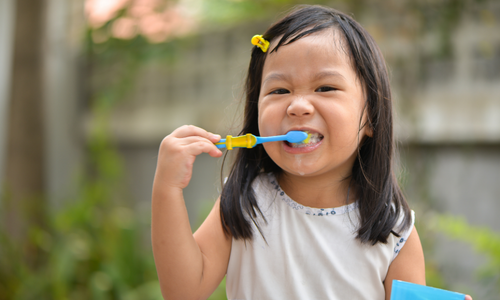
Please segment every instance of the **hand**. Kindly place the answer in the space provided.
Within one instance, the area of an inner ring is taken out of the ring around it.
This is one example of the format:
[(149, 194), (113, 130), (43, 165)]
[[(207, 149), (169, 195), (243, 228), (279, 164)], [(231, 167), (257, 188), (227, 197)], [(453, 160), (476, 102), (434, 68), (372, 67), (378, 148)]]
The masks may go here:
[(472, 297), (470, 295), (466, 295), (465, 298), (465, 300), (472, 300)]
[(223, 153), (213, 144), (219, 141), (221, 137), (208, 132), (196, 126), (188, 125), (177, 128), (169, 135), (163, 139), (160, 146), (155, 181), (157, 180), (163, 185), (174, 188), (184, 189), (189, 184), (192, 174), (193, 164), (197, 155), (203, 153), (207, 153), (213, 157), (220, 157)]

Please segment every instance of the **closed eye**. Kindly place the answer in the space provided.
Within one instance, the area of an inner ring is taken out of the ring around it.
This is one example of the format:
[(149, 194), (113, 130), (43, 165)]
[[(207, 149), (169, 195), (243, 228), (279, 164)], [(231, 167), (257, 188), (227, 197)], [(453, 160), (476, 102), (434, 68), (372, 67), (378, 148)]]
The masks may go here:
[(288, 90), (284, 89), (277, 89), (273, 91), (269, 94), (286, 94), (291, 93)]
[(328, 86), (322, 86), (315, 90), (315, 92), (326, 92), (338, 90), (336, 88)]

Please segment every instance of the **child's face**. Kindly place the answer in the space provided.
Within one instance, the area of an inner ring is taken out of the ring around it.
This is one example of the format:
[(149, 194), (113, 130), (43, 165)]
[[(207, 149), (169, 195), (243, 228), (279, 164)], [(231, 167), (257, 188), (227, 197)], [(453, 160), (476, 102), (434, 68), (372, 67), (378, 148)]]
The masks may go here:
[[(264, 143), (264, 148), (273, 161), (287, 173), (302, 176), (330, 175), (341, 178), (350, 175), (359, 143), (367, 134), (372, 135), (367, 125), (360, 129), (367, 119), (364, 112), (365, 98), (361, 84), (352, 67), (348, 56), (341, 47), (345, 47), (339, 33), (325, 30), (318, 33), (304, 37), (288, 45), (280, 47), (277, 52), (269, 53), (263, 69), (261, 91), (259, 97), (259, 128), (261, 136), (281, 135), (293, 130), (306, 130), (313, 134), (312, 142), (305, 147), (295, 147), (286, 142)], [(270, 49), (275, 45), (271, 44)]]

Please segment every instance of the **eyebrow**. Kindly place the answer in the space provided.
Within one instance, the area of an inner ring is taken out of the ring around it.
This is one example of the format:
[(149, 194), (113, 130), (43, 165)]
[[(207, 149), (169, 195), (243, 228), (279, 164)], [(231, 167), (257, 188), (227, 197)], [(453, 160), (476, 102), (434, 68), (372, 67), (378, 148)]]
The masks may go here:
[[(336, 71), (322, 71), (314, 75), (313, 80), (317, 81), (326, 77), (340, 77), (344, 79), (345, 80), (347, 80), (342, 74)], [(262, 85), (269, 81), (280, 80), (286, 81), (290, 81), (291, 80), (290, 76), (282, 73), (273, 73), (269, 75), (262, 81)]]
[(273, 73), (269, 75), (262, 81), (262, 85), (264, 85), (266, 82), (276, 80), (290, 81), (290, 76), (282, 73)]
[(323, 71), (316, 74), (313, 79), (316, 81), (322, 79), (326, 77), (340, 77), (344, 79), (345, 80), (347, 80), (342, 74), (336, 71)]

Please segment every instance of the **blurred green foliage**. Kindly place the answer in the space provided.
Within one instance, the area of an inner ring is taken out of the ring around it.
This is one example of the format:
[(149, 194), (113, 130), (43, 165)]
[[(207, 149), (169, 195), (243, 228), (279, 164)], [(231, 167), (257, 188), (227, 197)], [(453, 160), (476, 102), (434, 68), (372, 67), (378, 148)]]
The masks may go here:
[(480, 281), (487, 285), (493, 284), (497, 291), (497, 295), (500, 295), (500, 233), (483, 226), (473, 226), (467, 223), (466, 219), (459, 217), (445, 214), (436, 216), (433, 221), (433, 226), (436, 231), (444, 234), (451, 239), (463, 242), (471, 246), (478, 253), (487, 258), (487, 263), (478, 267), (476, 275)]
[[(269, 20), (275, 18), (277, 14), (282, 14), (295, 5), (307, 4), (322, 5), (331, 4), (333, 1), (323, 0), (301, 0), (228, 0), (207, 0), (203, 1), (200, 1), (201, 21), (206, 24), (212, 24), (212, 26), (229, 25), (249, 21)], [(352, 3), (357, 1), (340, 0), (336, 3)]]
[[(128, 200), (123, 181), (123, 168), (119, 157), (113, 147), (108, 136), (102, 112), (97, 112), (103, 123), (92, 131), (88, 144), (89, 170), (80, 181), (76, 198), (67, 201), (67, 206), (59, 210), (46, 212), (46, 228), (31, 228), (29, 236), (30, 253), (20, 247), (20, 243), (4, 232), (0, 233), (1, 242), (0, 257), (0, 299), (16, 300), (45, 299), (162, 299), (157, 279), (153, 258), (148, 240), (149, 232), (149, 215), (139, 215)], [(33, 251), (37, 252), (38, 259), (36, 264), (29, 263), (27, 258)]]
[[(100, 28), (87, 30), (86, 53), (91, 66), (97, 66), (100, 70), (108, 68), (119, 69), (120, 78), (109, 78), (93, 86), (91, 106), (93, 119), (91, 132), (87, 142), (88, 168), (78, 183), (77, 199), (68, 199), (67, 206), (57, 211), (47, 210), (45, 217), (47, 226), (43, 228), (31, 228), (29, 239), (30, 249), (26, 249), (4, 232), (0, 231), (0, 300), (59, 299), (162, 299), (149, 240), (150, 214), (140, 215), (128, 195), (124, 180), (122, 163), (112, 141), (108, 126), (109, 115), (114, 106), (120, 101), (133, 85), (138, 68), (143, 64), (153, 61), (173, 62), (184, 49), (192, 45), (195, 37), (188, 37), (159, 44), (150, 44), (142, 35), (129, 40), (109, 39), (101, 43), (93, 43), (91, 36), (93, 31), (108, 31), (114, 19)], [(202, 22), (214, 26), (231, 26), (237, 23), (260, 20), (268, 20), (298, 3), (341, 4), (354, 14), (373, 6), (374, 2), (366, 0), (347, 1), (245, 0), (207, 0), (202, 2)], [(384, 10), (414, 17), (420, 20), (417, 34), (438, 28), (442, 45), (436, 56), (451, 55), (450, 33), (458, 23), (465, 7), (465, 0), (433, 1), (413, 0), (396, 5), (390, 1), (374, 1)], [(500, 287), (500, 236), (488, 229), (473, 227), (458, 219), (444, 216), (438, 218), (438, 229), (449, 236), (473, 245), (479, 253), (483, 253), (489, 257), (491, 263), (482, 269), (480, 276), (497, 281)], [(430, 285), (445, 288), (436, 262), (427, 262), (427, 280)], [(225, 299), (225, 279), (209, 299), (214, 300)], [(33, 250), (40, 257), (35, 264), (26, 259)]]
[[(47, 212), (46, 218), (47, 228), (30, 228), (29, 242), (30, 248), (27, 252), (17, 241), (4, 231), (0, 231), (0, 300), (61, 299), (88, 299), (159, 300), (163, 299), (158, 281), (150, 243), (150, 215), (149, 210), (142, 212), (128, 199), (122, 163), (109, 134), (108, 117), (113, 100), (102, 100), (94, 102), (94, 111), (95, 121), (88, 142), (88, 168), (78, 185), (78, 197), (67, 201), (67, 205), (60, 210)], [(209, 299), (214, 300), (225, 299), (225, 279)], [(38, 263), (32, 264), (26, 258), (37, 251)]]

